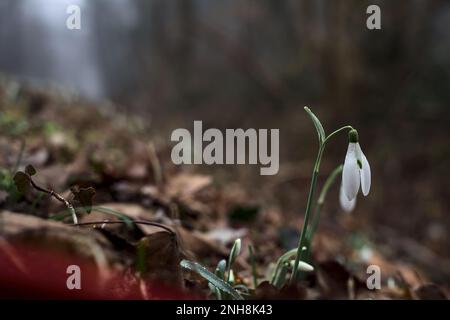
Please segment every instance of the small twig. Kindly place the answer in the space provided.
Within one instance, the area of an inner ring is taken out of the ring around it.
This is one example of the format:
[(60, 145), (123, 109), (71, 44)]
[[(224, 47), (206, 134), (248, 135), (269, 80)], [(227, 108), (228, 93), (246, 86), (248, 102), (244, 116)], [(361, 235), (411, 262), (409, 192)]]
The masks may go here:
[(65, 205), (68, 209), (72, 216), (74, 225), (78, 225), (78, 220), (76, 214), (76, 212), (72, 204), (62, 196), (54, 191), (42, 187), (36, 184), (31, 177), (29, 179), (32, 186), (37, 190), (44, 193), (48, 194), (56, 199)]
[[(145, 220), (133, 220), (131, 221), (135, 224), (140, 224), (149, 225), (161, 228), (167, 231), (172, 234), (176, 233), (170, 228), (162, 224)], [(102, 221), (96, 221), (77, 223), (73, 225), (80, 226), (90, 225), (103, 224), (116, 224), (127, 223), (124, 221), (111, 221), (106, 220)]]

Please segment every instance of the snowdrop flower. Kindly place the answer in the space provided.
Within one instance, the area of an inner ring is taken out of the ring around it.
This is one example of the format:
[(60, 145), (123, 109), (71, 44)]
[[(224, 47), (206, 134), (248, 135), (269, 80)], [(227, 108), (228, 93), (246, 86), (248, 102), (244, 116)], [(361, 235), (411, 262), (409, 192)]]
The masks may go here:
[(347, 196), (345, 194), (344, 189), (342, 183), (341, 185), (339, 195), (339, 199), (340, 205), (343, 210), (348, 213), (352, 211), (353, 211), (354, 208), (356, 204), (356, 197), (352, 200), (348, 200)]
[[(356, 199), (357, 194), (361, 185), (362, 192), (364, 196), (367, 196), (370, 190), (371, 182), (371, 173), (370, 166), (363, 152), (362, 151), (358, 141), (358, 132), (353, 128), (349, 133), (349, 143), (347, 153), (345, 158), (342, 176), (342, 189), (348, 201), (352, 201)], [(347, 207), (350, 207), (347, 202)]]

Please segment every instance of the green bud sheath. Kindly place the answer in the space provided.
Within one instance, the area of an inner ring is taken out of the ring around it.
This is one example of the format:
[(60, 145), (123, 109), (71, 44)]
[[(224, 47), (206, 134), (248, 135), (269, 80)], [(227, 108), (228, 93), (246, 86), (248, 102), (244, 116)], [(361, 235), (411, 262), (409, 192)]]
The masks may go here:
[(357, 130), (353, 129), (349, 131), (349, 142), (352, 143), (357, 143), (359, 140), (359, 138)]

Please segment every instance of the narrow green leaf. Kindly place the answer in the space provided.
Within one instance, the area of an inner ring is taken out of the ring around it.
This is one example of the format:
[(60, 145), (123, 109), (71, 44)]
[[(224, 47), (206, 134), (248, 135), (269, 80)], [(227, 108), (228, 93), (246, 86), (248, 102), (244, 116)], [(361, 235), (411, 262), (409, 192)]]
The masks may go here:
[(208, 281), (208, 286), (212, 293), (214, 293), (217, 299), (218, 300), (222, 300), (222, 292), (217, 288), (209, 282)]
[(242, 291), (248, 294), (250, 290), (249, 289), (246, 285), (242, 284), (238, 284), (233, 287), (234, 289)]
[(188, 269), (197, 273), (205, 279), (210, 283), (220, 290), (231, 295), (235, 300), (244, 300), (242, 296), (227, 283), (221, 279), (201, 265), (197, 263), (186, 260), (182, 260), (180, 263), (181, 267)]
[(325, 141), (326, 137), (325, 132), (321, 123), (317, 117), (308, 107), (304, 107), (304, 110), (307, 112), (311, 119), (315, 127), (318, 134), (319, 141), (321, 144)]
[(283, 287), (286, 281), (286, 277), (288, 272), (288, 268), (284, 262), (280, 267), (278, 274), (275, 275), (275, 278), (273, 284), (275, 287), (279, 289)]
[(215, 273), (219, 278), (224, 279), (225, 277), (226, 264), (226, 260), (224, 259), (222, 259), (218, 264), (216, 268)]
[(241, 239), (236, 239), (230, 252), (229, 263), (229, 267), (230, 269), (239, 254), (241, 249)]
[(133, 220), (126, 215), (118, 211), (105, 207), (98, 206), (94, 206), (93, 205), (92, 210), (97, 211), (104, 213), (109, 214), (116, 217), (125, 222), (128, 227), (132, 228), (134, 224)]

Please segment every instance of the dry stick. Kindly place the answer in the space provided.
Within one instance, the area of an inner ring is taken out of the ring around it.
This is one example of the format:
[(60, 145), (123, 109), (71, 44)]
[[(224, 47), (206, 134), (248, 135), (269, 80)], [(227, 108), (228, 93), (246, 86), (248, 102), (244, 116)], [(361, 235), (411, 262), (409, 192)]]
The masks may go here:
[(30, 182), (33, 187), (37, 190), (44, 193), (48, 194), (64, 204), (68, 209), (71, 214), (73, 219), (73, 222), (76, 226), (78, 223), (78, 221), (75, 210), (72, 204), (67, 200), (59, 194), (52, 190), (49, 190), (39, 186), (35, 183), (31, 177), (29, 178)]
[[(149, 225), (161, 228), (167, 231), (172, 234), (176, 233), (170, 228), (162, 224), (154, 222), (143, 220), (133, 220), (131, 221), (135, 224), (140, 224)], [(101, 224), (108, 224), (127, 223), (124, 221), (113, 221), (105, 220), (103, 221), (96, 221), (77, 223), (74, 225), (79, 226), (92, 225)]]

